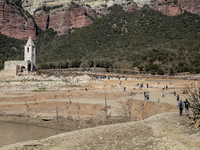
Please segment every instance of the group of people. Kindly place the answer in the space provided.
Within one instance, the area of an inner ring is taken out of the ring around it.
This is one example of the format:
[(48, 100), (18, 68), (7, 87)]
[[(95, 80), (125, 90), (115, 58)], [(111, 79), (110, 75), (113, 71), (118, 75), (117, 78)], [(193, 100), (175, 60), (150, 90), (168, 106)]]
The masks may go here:
[(189, 110), (190, 104), (187, 99), (183, 102), (182, 101), (182, 100), (179, 101), (178, 106), (180, 112), (180, 116), (183, 116), (182, 112), (184, 107), (185, 107), (185, 115), (188, 115), (189, 114)]
[(162, 87), (163, 91), (161, 94), (162, 97), (165, 97), (164, 89), (168, 90), (168, 86), (167, 84), (165, 88), (165, 86)]
[[(168, 90), (168, 85), (166, 85), (166, 90)], [(165, 87), (165, 86), (163, 86), (162, 88), (164, 91)]]

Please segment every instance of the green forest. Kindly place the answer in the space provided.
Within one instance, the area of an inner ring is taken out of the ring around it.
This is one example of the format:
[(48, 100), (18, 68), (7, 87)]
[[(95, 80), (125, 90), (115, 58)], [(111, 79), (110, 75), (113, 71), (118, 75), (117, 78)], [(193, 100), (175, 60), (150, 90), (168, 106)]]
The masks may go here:
[[(67, 34), (59, 36), (51, 29), (46, 30), (39, 33), (36, 40), (34, 40), (37, 52), (37, 69), (60, 68), (66, 68), (71, 67), (75, 68), (102, 67), (107, 71), (132, 69), (136, 67), (142, 72), (161, 75), (166, 74), (174, 75), (181, 72), (200, 73), (200, 16), (190, 13), (186, 11), (181, 15), (171, 17), (149, 8), (146, 6), (137, 11), (129, 13), (125, 12), (122, 7), (118, 5), (108, 8), (109, 14), (95, 19), (92, 25), (80, 28), (75, 28), (73, 33), (70, 29)], [(16, 59), (23, 59), (23, 48), (26, 41), (12, 38), (0, 34), (0, 67), (2, 70), (4, 61)]]

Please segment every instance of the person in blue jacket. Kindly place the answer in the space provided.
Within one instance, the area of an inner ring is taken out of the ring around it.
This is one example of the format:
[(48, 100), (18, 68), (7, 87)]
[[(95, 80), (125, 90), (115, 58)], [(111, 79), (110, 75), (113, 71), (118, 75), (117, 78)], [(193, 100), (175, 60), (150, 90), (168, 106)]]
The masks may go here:
[(180, 111), (180, 116), (183, 116), (182, 113), (184, 106), (184, 104), (181, 99), (178, 104), (178, 107)]

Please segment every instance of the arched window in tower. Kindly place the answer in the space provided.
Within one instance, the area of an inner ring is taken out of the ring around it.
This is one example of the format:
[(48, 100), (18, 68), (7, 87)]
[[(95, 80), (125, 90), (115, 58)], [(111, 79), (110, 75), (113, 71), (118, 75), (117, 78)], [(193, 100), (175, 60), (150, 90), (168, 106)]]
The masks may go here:
[(27, 47), (27, 52), (29, 52), (29, 47)]

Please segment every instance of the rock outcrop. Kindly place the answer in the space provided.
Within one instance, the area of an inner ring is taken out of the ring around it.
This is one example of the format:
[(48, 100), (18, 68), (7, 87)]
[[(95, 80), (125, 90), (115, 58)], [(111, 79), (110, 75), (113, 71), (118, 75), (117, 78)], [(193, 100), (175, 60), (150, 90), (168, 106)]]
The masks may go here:
[(127, 12), (133, 12), (139, 9), (135, 4), (131, 4), (129, 5), (125, 8), (123, 9)]
[(39, 12), (35, 15), (34, 16), (35, 21), (38, 27), (39, 27), (43, 30), (44, 30), (48, 29), (49, 23), (49, 13), (42, 11)]
[(73, 6), (67, 7), (60, 7), (62, 8), (52, 10), (48, 13), (44, 12), (45, 11), (36, 12), (36, 14), (34, 16), (36, 24), (43, 30), (45, 30), (49, 28), (51, 28), (58, 32), (58, 34), (63, 34), (67, 33), (68, 30), (74, 28), (80, 28), (91, 24), (94, 22), (89, 18), (95, 18), (95, 14), (93, 13), (91, 9), (82, 7), (76, 7), (74, 4)]
[[(34, 22), (32, 18), (28, 18), (28, 16), (27, 16), (14, 7), (12, 5), (12, 7), (6, 3), (4, 2), (0, 2), (0, 33), (8, 36), (20, 39), (27, 39), (31, 36), (33, 38), (37, 37), (36, 36), (36, 31)], [(24, 16), (21, 15), (23, 14)]]
[(179, 2), (181, 6), (182, 11), (188, 10), (187, 11), (189, 12), (200, 15), (200, 1), (198, 0), (179, 0)]
[(151, 7), (154, 9), (159, 11), (169, 16), (173, 16), (182, 14), (185, 10), (192, 13), (200, 15), (200, 1), (198, 0), (166, 0), (168, 1), (164, 0), (158, 0), (156, 1), (152, 3), (151, 2)]
[[(71, 0), (23, 0), (23, 4), (22, 4), (24, 8), (32, 14), (33, 14), (34, 10), (36, 10), (38, 8), (44, 6), (42, 5), (51, 6), (61, 5), (61, 4), (65, 6), (69, 5), (71, 2)], [(73, 1), (75, 2), (82, 6), (90, 5), (92, 9), (101, 8), (103, 4), (104, 5), (107, 5), (109, 7), (115, 4), (122, 5), (129, 3), (131, 2), (128, 0), (102, 0), (98, 1), (92, 0), (83, 0), (81, 1)], [(145, 4), (150, 4), (152, 0), (134, 0), (134, 4), (135, 4), (140, 7), (141, 7)]]

